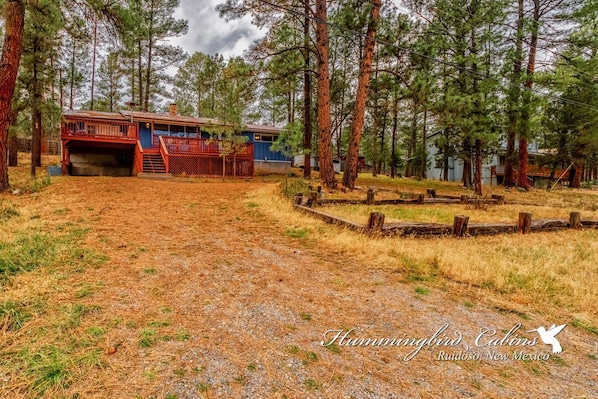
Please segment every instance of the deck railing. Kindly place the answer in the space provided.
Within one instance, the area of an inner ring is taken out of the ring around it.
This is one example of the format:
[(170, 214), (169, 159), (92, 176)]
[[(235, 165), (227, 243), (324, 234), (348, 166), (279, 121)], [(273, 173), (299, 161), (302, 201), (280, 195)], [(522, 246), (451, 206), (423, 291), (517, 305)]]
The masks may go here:
[(159, 140), (160, 146), (160, 153), (165, 165), (166, 173), (169, 173), (170, 169), (169, 164), (169, 152), (164, 140), (163, 136), (160, 136)]
[(193, 138), (184, 138), (164, 136), (160, 136), (160, 140), (164, 142), (164, 144), (170, 153), (187, 154), (219, 155), (225, 152), (230, 155), (235, 152), (237, 157), (244, 158), (242, 157), (253, 158), (253, 143), (243, 143), (237, 145), (236, 151), (229, 150), (230, 141), (209, 139)]
[(98, 121), (82, 119), (76, 119), (63, 122), (61, 130), (62, 138), (71, 136), (76, 137), (89, 137), (113, 139), (135, 140), (138, 139), (137, 128), (132, 122), (104, 121)]

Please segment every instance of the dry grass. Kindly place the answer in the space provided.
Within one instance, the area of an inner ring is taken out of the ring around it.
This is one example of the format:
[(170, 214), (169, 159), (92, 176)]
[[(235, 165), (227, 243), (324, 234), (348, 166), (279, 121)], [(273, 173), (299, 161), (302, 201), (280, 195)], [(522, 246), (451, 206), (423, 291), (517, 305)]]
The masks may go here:
[[(402, 348), (324, 348), (319, 344), (326, 329), (355, 327), (362, 335), (428, 335), (444, 322), (471, 334), (486, 325), (504, 329), (531, 316), (530, 326), (555, 320), (552, 315), (577, 316), (586, 329), (596, 325), (594, 303), (583, 304), (580, 298), (589, 297), (595, 283), (580, 287), (578, 292), (551, 299), (559, 308), (551, 311), (545, 291), (532, 295), (513, 287), (499, 274), (484, 287), (474, 284), (493, 274), (484, 269), (501, 266), (498, 257), (533, 268), (548, 262), (576, 263), (575, 248), (565, 248), (553, 262), (549, 242), (558, 235), (530, 235), (543, 241), (548, 253), (525, 253), (531, 242), (514, 243), (502, 238), (467, 240), (372, 240), (327, 226), (293, 211), (277, 194), (278, 186), (260, 178), (252, 182), (187, 181), (155, 181), (131, 178), (82, 178), (58, 177), (36, 191), (21, 195), (1, 194), (0, 263), (7, 271), (0, 290), (0, 396), (14, 398), (57, 397), (208, 398), (422, 397), (539, 397), (548, 391), (552, 397), (596, 394), (595, 375), (595, 337), (580, 329), (568, 329), (562, 357), (550, 362), (467, 363), (434, 361), (434, 351), (426, 350), (411, 364), (401, 362)], [(595, 248), (583, 231), (572, 242), (586, 250), (583, 266), (595, 262)], [(595, 268), (588, 267), (586, 281), (595, 281)], [(496, 308), (513, 310), (504, 314)], [(545, 308), (548, 314), (535, 314)], [(536, 298), (547, 303), (530, 302)]]
[[(280, 222), (306, 232), (321, 246), (340, 255), (354, 257), (370, 267), (396, 271), (409, 281), (424, 281), (435, 286), (475, 297), (481, 295), (490, 301), (518, 312), (535, 312), (549, 315), (556, 319), (575, 320), (598, 327), (598, 285), (598, 230), (549, 232), (530, 235), (507, 235), (461, 239), (447, 238), (422, 239), (418, 238), (369, 238), (331, 226), (294, 211), (289, 203), (277, 196), (275, 188), (267, 187), (253, 199)], [(441, 205), (421, 206), (411, 205), (389, 206), (371, 206), (352, 205), (325, 207), (326, 211), (364, 224), (370, 211), (379, 211), (391, 216), (386, 220), (451, 223), (455, 214), (471, 215), (470, 223), (497, 222), (516, 222), (517, 212), (530, 210), (536, 218), (568, 218), (569, 209), (547, 206), (525, 206), (517, 205), (491, 206), (487, 211), (468, 209), (463, 205)], [(552, 203), (568, 203), (571, 197), (580, 202), (594, 203), (594, 193), (570, 193), (559, 199), (563, 192), (540, 195)], [(585, 210), (582, 217), (598, 220), (598, 212)], [(513, 198), (529, 200), (524, 193), (516, 193)], [(409, 186), (400, 188), (408, 191), (414, 187)], [(445, 191), (438, 183), (436, 188)]]
[(408, 204), (410, 205), (377, 205), (373, 206), (357, 205), (348, 205), (328, 206), (324, 209), (329, 213), (363, 224), (367, 222), (370, 212), (378, 212), (385, 213), (385, 222), (406, 222), (410, 221), (417, 222), (453, 224), (454, 215), (466, 215), (470, 217), (470, 223), (517, 223), (519, 212), (531, 212), (534, 219), (562, 219), (569, 220), (569, 212), (574, 211), (581, 211), (583, 219), (598, 220), (598, 210), (590, 211), (578, 207), (562, 208), (547, 206), (515, 205), (498, 205), (488, 204), (486, 209), (477, 209), (473, 206), (461, 204), (447, 205), (438, 204), (422, 206)]

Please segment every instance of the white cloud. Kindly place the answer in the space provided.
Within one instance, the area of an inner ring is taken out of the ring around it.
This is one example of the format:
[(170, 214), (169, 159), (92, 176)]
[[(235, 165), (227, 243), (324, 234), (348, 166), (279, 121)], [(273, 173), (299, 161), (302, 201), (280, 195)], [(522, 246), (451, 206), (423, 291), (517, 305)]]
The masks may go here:
[(250, 18), (246, 17), (240, 20), (234, 20), (227, 22), (220, 16), (214, 7), (225, 0), (181, 0), (179, 8), (175, 14), (175, 18), (188, 20), (189, 28), (187, 35), (169, 40), (172, 44), (180, 46), (191, 55), (197, 51), (212, 55), (216, 53), (222, 54), (225, 58), (242, 54), (254, 40), (258, 39), (264, 35), (258, 28), (251, 24)]

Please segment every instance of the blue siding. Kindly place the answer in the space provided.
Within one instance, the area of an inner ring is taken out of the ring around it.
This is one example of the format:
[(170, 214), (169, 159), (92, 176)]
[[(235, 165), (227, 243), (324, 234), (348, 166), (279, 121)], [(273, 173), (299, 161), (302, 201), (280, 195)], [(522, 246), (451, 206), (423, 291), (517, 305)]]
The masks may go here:
[(254, 142), (254, 159), (257, 160), (281, 161), (287, 160), (281, 153), (272, 151), (268, 148), (273, 144), (270, 142)]
[(270, 146), (274, 143), (270, 142), (255, 141), (254, 138), (255, 133), (249, 132), (243, 132), (242, 135), (248, 138), (248, 142), (254, 143), (254, 160), (282, 161), (287, 161), (291, 159), (285, 157), (279, 152), (275, 152), (270, 150)]

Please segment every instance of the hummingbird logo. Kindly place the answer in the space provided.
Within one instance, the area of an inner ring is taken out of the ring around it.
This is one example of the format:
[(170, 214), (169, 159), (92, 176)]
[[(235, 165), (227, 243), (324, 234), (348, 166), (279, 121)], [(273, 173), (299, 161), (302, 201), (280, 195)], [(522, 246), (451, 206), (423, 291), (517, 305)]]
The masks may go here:
[(562, 353), (562, 348), (559, 342), (556, 337), (566, 326), (566, 324), (557, 326), (553, 325), (547, 330), (541, 325), (539, 328), (527, 331), (528, 332), (538, 332), (542, 341), (546, 344), (551, 345), (553, 349), (553, 353)]

